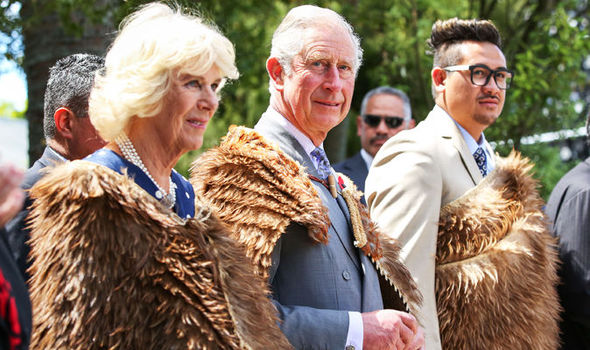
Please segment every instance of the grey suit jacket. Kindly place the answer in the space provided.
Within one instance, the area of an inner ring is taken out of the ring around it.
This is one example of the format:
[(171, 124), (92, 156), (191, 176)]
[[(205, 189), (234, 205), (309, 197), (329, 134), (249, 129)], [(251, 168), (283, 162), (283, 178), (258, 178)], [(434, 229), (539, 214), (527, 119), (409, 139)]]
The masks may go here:
[(46, 147), (42, 156), (25, 173), (24, 179), (21, 186), (25, 191), (25, 201), (22, 210), (6, 225), (7, 239), (10, 249), (24, 280), (28, 281), (29, 277), (25, 270), (31, 265), (28, 261), (28, 256), (30, 248), (27, 242), (30, 237), (30, 232), (26, 227), (26, 221), (32, 201), (29, 197), (28, 190), (36, 184), (46, 173), (45, 168), (52, 167), (65, 161), (50, 147)]
[[(365, 189), (365, 184), (366, 178), (368, 174), (368, 169), (366, 164), (359, 151), (354, 156), (347, 159), (333, 166), (335, 170), (344, 174), (350, 178), (354, 183), (360, 191), (364, 193)], [(366, 204), (364, 196), (363, 195), (362, 202)]]
[[(331, 225), (329, 229), (329, 241), (327, 245), (313, 243), (306, 232), (305, 227), (292, 223), (278, 241), (273, 252), (270, 280), (274, 301), (282, 320), (281, 328), (291, 343), (298, 349), (344, 349), (348, 330), (348, 311), (364, 312), (382, 309), (383, 303), (376, 270), (367, 257), (354, 247), (349, 213), (342, 195), (334, 199), (328, 190), (322, 183), (312, 180), (324, 204), (328, 208)], [(266, 112), (254, 128), (261, 134), (277, 143), (281, 150), (305, 167), (309, 175), (320, 177), (311, 160), (297, 140), (286, 130), (276, 123), (276, 117)]]
[[(435, 294), (435, 259), (439, 217), (441, 207), (458, 198), (482, 180), (482, 176), (472, 155), (457, 126), (440, 107), (436, 106), (425, 119), (414, 129), (400, 132), (385, 143), (374, 159), (366, 183), (366, 197), (372, 219), (378, 223), (383, 232), (399, 240), (402, 247), (401, 257), (409, 269), (424, 297), (423, 306), (421, 310), (425, 331), (426, 349), (440, 349), (440, 339)], [(486, 143), (489, 153), (493, 154), (490, 146)]]

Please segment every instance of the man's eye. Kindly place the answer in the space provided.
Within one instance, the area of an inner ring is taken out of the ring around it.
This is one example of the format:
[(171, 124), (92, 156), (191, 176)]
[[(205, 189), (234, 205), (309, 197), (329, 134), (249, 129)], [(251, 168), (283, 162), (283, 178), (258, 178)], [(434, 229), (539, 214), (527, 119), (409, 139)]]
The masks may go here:
[(339, 70), (344, 71), (350, 71), (353, 69), (350, 66), (346, 65), (340, 65), (339, 68)]
[(476, 69), (473, 71), (473, 75), (477, 77), (480, 77), (487, 76), (487, 70), (483, 69)]

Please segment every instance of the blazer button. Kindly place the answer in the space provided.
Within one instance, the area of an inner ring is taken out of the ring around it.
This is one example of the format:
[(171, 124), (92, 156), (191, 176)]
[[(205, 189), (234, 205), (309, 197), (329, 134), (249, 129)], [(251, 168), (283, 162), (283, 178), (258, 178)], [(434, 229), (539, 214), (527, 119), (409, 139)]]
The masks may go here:
[(342, 278), (343, 276), (344, 280), (348, 280), (346, 281), (350, 280), (351, 276), (349, 272), (345, 270), (342, 274)]

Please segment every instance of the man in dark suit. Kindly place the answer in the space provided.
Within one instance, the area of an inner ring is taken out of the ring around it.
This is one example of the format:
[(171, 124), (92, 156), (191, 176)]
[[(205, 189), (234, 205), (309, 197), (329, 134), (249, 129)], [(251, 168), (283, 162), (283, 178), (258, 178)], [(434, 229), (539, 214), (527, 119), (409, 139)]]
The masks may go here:
[[(579, 349), (590, 349), (590, 157), (565, 174), (553, 190), (548, 201), (546, 211), (553, 224), (553, 234), (559, 238), (559, 253), (562, 263), (560, 271), (561, 283), (558, 288), (563, 308), (561, 330), (562, 349), (574, 350)], [(586, 125), (590, 143), (590, 113)]]
[(19, 187), (23, 177), (23, 172), (12, 165), (2, 164), (0, 168), (0, 302), (2, 306), (0, 314), (0, 349), (29, 349), (32, 326), (32, 316), (30, 299), (27, 287), (11, 254), (6, 240), (4, 226), (21, 209), (24, 199), (24, 193)]
[[(389, 138), (406, 129), (412, 129), (415, 125), (415, 121), (411, 115), (411, 107), (409, 98), (403, 91), (387, 86), (382, 86), (366, 92), (361, 105), (361, 113), (357, 118), (357, 134), (360, 138), (361, 144), (361, 150), (353, 156), (333, 166), (335, 170), (345, 174), (353, 181), (360, 191), (364, 192), (366, 178), (373, 159), (380, 148)], [(365, 202), (364, 196), (361, 201)]]
[[(29, 190), (46, 172), (48, 167), (70, 160), (81, 159), (102, 147), (105, 143), (93, 127), (88, 116), (88, 100), (94, 79), (94, 74), (104, 66), (104, 60), (98, 56), (86, 54), (74, 54), (61, 59), (51, 68), (44, 98), (44, 133), (47, 146), (41, 158), (36, 161), (26, 172), (21, 187), (25, 190)], [(8, 241), (13, 255), (24, 278), (28, 280), (26, 270), (30, 264), (27, 260), (29, 249), (27, 242), (30, 235), (25, 223), (32, 202), (27, 193), (23, 209), (6, 226)]]

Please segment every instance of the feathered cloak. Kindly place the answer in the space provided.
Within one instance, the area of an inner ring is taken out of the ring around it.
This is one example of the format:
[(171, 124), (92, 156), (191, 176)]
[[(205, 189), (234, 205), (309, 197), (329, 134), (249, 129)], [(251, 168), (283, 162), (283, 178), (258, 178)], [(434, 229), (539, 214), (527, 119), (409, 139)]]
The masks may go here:
[(35, 186), (31, 194), (35, 200), (32, 215), (32, 267), (31, 294), (34, 313), (34, 329), (31, 349), (274, 349), (291, 347), (277, 326), (276, 310), (269, 300), (265, 281), (253, 273), (242, 248), (231, 239), (226, 226), (200, 201), (196, 201), (196, 216), (184, 223), (127, 177), (102, 166), (83, 161), (75, 161), (54, 169)]
[[(230, 225), (235, 238), (245, 246), (257, 272), (268, 279), (272, 252), (277, 241), (292, 221), (307, 227), (310, 239), (322, 245), (327, 242), (330, 223), (327, 209), (323, 204), (313, 184), (302, 166), (278, 148), (273, 142), (269, 141), (252, 129), (232, 126), (220, 145), (201, 155), (193, 164), (191, 180), (197, 194), (209, 201), (224, 222)], [(375, 264), (382, 280), (382, 293), (386, 307), (410, 312), (419, 318), (417, 311), (421, 302), (421, 296), (406, 267), (399, 260), (400, 247), (395, 240), (381, 234), (369, 217), (366, 207), (359, 202), (361, 194), (347, 177), (340, 175), (341, 180), (347, 183), (342, 193), (349, 207), (354, 225), (355, 243)]]
[(556, 288), (558, 281), (556, 269), (558, 263), (555, 242), (548, 232), (548, 223), (542, 211), (543, 202), (536, 191), (537, 182), (529, 175), (532, 165), (514, 152), (507, 158), (498, 160), (496, 169), (477, 186), (464, 195), (441, 209), (437, 247), (436, 285), (437, 303), (441, 338), (443, 349), (558, 349), (558, 324), (559, 304)]

